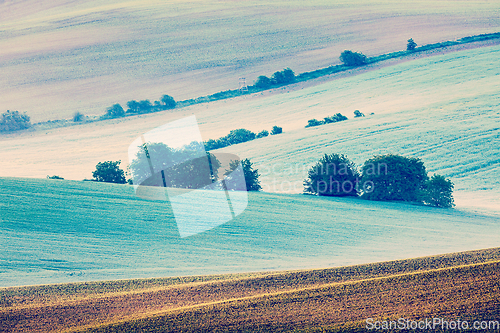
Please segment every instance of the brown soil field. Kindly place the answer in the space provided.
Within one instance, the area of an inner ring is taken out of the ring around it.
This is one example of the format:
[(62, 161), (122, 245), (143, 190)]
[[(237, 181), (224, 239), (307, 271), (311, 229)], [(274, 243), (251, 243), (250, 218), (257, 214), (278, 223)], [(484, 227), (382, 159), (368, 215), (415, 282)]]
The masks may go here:
[(70, 332), (80, 331), (103, 332), (260, 332), (317, 331), (325, 332), (348, 331), (363, 331), (368, 317), (383, 320), (396, 320), (400, 318), (419, 320), (435, 317), (466, 320), (471, 323), (476, 320), (498, 320), (500, 312), (499, 294), (500, 248), (354, 266), (314, 270), (173, 278), (77, 283), (0, 289), (0, 316), (2, 332)]

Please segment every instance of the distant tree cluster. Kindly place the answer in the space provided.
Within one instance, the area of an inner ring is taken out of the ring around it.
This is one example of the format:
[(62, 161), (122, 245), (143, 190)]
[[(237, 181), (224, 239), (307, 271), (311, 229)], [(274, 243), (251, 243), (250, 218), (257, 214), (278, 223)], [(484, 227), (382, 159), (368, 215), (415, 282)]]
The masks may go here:
[[(265, 129), (257, 134), (249, 130), (245, 129), (237, 129), (235, 130), (231, 130), (229, 134), (216, 140), (212, 139), (204, 142), (205, 150), (208, 151), (223, 148), (228, 146), (245, 142), (264, 137), (268, 136), (269, 132)], [(271, 131), (271, 135), (274, 135), (282, 133), (282, 127), (274, 126)]]
[(176, 108), (176, 102), (173, 97), (167, 95), (163, 95), (161, 99), (152, 103), (148, 100), (142, 100), (140, 101), (132, 100), (126, 103), (128, 108), (126, 112), (120, 104), (115, 104), (106, 110), (105, 118), (115, 118), (122, 117), (128, 115), (142, 114), (156, 112)]
[(420, 159), (391, 154), (376, 156), (365, 161), (360, 172), (355, 164), (344, 155), (335, 154), (325, 155), (308, 171), (308, 177), (304, 182), (304, 193), (325, 196), (357, 196), (369, 200), (414, 202), (437, 207), (454, 207), (454, 202), (452, 194), (454, 186), (451, 180), (436, 174), (429, 178), (424, 164)]
[(344, 65), (352, 67), (364, 65), (368, 63), (368, 59), (367, 58), (364, 54), (356, 52), (353, 52), (349, 50), (346, 50), (341, 53), (340, 59), (344, 64)]
[(0, 118), (0, 132), (9, 132), (26, 129), (31, 127), (30, 117), (24, 113), (22, 114), (17, 111), (12, 111), (8, 110), (2, 114)]
[(262, 75), (258, 77), (256, 82), (255, 82), (254, 86), (260, 89), (268, 89), (274, 86), (280, 86), (288, 84), (295, 82), (295, 73), (289, 68), (283, 69), (285, 70), (275, 72), (270, 78), (266, 76)]
[(307, 127), (305, 128), (318, 126), (322, 125), (332, 123), (348, 120), (348, 118), (339, 113), (335, 114), (337, 115), (326, 117), (322, 120), (312, 119), (308, 120), (308, 124), (304, 127)]

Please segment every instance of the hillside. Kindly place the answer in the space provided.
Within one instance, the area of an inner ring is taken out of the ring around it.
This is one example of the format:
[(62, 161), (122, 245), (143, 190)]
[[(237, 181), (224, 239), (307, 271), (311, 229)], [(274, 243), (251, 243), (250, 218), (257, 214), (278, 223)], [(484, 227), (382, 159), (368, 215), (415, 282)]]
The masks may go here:
[(34, 0), (0, 1), (0, 65), (2, 69), (0, 109), (27, 111), (35, 122), (53, 119), (70, 118), (76, 110), (86, 114), (100, 114), (109, 106), (117, 102), (123, 105), (130, 100), (156, 99), (167, 93), (179, 100), (237, 88), (241, 76), (251, 83), (261, 74), (269, 75), (288, 66), (297, 72), (308, 71), (338, 63), (338, 56), (345, 49), (359, 50), (370, 56), (404, 49), (408, 38), (412, 37), (420, 45), (456, 39), (465, 36), (496, 32), (500, 24), (499, 8), (495, 2), (439, 1), (382, 1), (356, 0), (347, 2), (315, 1), (222, 1), (200, 0), (189, 2), (177, 1), (136, 1), (114, 0), (103, 3), (95, 0), (78, 1), (60, 0), (42, 3)]
[[(362, 332), (367, 323), (367, 318), (396, 321), (400, 318), (416, 321), (434, 318), (443, 318), (449, 321), (467, 321), (470, 329), (475, 321), (495, 321), (499, 314), (499, 248), (485, 250), (338, 268), (267, 273), (241, 274), (95, 282), (0, 289), (0, 316), (4, 330), (11, 332), (59, 332), (63, 331), (120, 332), (240, 332), (244, 331), (261, 332), (315, 331), (328, 332)], [(489, 323), (498, 325), (498, 321)]]
[[(161, 124), (195, 114), (204, 140), (225, 136), (231, 129), (246, 128), (256, 132), (277, 125), (284, 127), (284, 134), (229, 147), (223, 150), (255, 161), (263, 177), (265, 191), (299, 193), (308, 166), (325, 153), (337, 152), (346, 154), (358, 165), (374, 154), (397, 153), (422, 158), (430, 172), (437, 172), (451, 178), (455, 183), (458, 206), (473, 206), (498, 212), (500, 193), (500, 154), (496, 144), (500, 135), (498, 124), (500, 118), (499, 45), (456, 52), (402, 63), (366, 72), (362, 69), (353, 70), (352, 76), (332, 76), (330, 80), (313, 86), (294, 85), (275, 90), (233, 99), (192, 106), (174, 111), (87, 124), (71, 127), (8, 135), (1, 137), (1, 154), (10, 157), (0, 160), (0, 176), (43, 177), (56, 174), (69, 179), (89, 178), (97, 163), (106, 160), (128, 160), (127, 147), (137, 137)], [(350, 117), (346, 122), (305, 129), (308, 119), (325, 117), (338, 112)], [(368, 117), (353, 119), (352, 111), (360, 109)]]
[(19, 285), (134, 278), (212, 274), (330, 267), (399, 259), (499, 246), (500, 225), (497, 217), (469, 213), (464, 211), (351, 199), (328, 198), (300, 195), (261, 193), (249, 193), (248, 206), (244, 212), (229, 222), (209, 231), (188, 238), (180, 238), (170, 205), (163, 201), (147, 201), (136, 197), (132, 186), (101, 183), (32, 179), (0, 178), (0, 231), (2, 235), (2, 257), (0, 261), (0, 287)]

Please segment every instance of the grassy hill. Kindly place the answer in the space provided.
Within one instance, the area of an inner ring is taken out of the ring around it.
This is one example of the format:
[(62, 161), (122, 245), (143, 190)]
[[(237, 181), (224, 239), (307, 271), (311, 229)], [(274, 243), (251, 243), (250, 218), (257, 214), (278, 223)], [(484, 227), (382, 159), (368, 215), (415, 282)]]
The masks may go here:
[[(11, 332), (188, 332), (303, 332), (363, 332), (369, 318), (376, 320), (396, 321), (400, 318), (416, 321), (434, 318), (442, 318), (449, 321), (467, 321), (471, 329), (474, 321), (498, 321), (499, 309), (499, 275), (500, 253), (498, 248), (493, 249), (337, 268), (265, 273), (221, 275), (79, 283), (0, 289), (0, 316), (4, 330)], [(440, 331), (440, 324), (432, 331)]]
[(477, 34), (495, 32), (499, 25), (498, 5), (489, 2), (443, 1), (379, 1), (357, 0), (344, 3), (325, 1), (261, 1), (227, 2), (203, 0), (194, 2), (170, 1), (134, 1), (114, 0), (104, 3), (96, 1), (53, 1), (46, 3), (30, 0), (2, 1), (0, 5), (0, 64), (2, 68), (0, 109), (28, 111), (35, 122), (53, 119), (70, 118), (76, 110), (86, 114), (100, 114), (109, 106), (118, 102), (124, 104), (130, 100), (157, 99), (166, 92), (179, 100), (238, 88), (239, 77), (246, 77), (250, 84), (261, 74), (269, 75), (288, 66), (299, 73), (339, 63), (338, 57), (344, 49), (352, 49), (373, 55), (405, 49), (407, 38), (412, 37), (420, 45), (444, 41)]
[(193, 275), (330, 267), (390, 260), (499, 246), (500, 227), (497, 217), (469, 213), (463, 211), (350, 199), (264, 193), (249, 193), (248, 207), (242, 214), (229, 222), (209, 231), (188, 238), (180, 238), (170, 205), (163, 201), (148, 201), (136, 197), (132, 186), (87, 182), (32, 179), (0, 178), (0, 185), (3, 190), (0, 194), (0, 228), (2, 236), (2, 257), (0, 263), (0, 287), (35, 284), (151, 277)]
[[(457, 52), (401, 63), (371, 71), (357, 69), (352, 71), (353, 76), (332, 76), (330, 80), (313, 86), (297, 85), (243, 97), (184, 108), (176, 111), (107, 121), (66, 128), (39, 131), (2, 137), (1, 153), (10, 156), (0, 161), (0, 176), (39, 177), (56, 174), (69, 179), (89, 178), (97, 163), (106, 160), (128, 160), (127, 147), (135, 138), (157, 126), (193, 114), (197, 116), (203, 139), (217, 138), (238, 127), (257, 131), (277, 125), (284, 127), (284, 134), (229, 147), (223, 150), (255, 161), (263, 177), (264, 189), (268, 191), (296, 193), (300, 192), (307, 167), (325, 153), (345, 153), (358, 164), (375, 154), (396, 153), (422, 158), (430, 172), (437, 172), (452, 178), (456, 186), (457, 203), (498, 210), (500, 193), (499, 162), (500, 154), (495, 144), (499, 137), (498, 121), (500, 117), (499, 82), (499, 45)], [(340, 123), (305, 129), (308, 119), (325, 117), (339, 112), (347, 116), (349, 120)], [(361, 110), (368, 117), (353, 119), (353, 110)]]

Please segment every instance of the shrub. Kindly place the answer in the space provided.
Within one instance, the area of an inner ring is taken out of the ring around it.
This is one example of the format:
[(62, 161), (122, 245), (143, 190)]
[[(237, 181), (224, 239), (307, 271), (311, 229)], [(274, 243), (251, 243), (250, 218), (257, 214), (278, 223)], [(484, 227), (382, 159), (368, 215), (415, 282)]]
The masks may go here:
[(256, 138), (256, 134), (246, 129), (238, 129), (236, 130), (231, 130), (229, 134), (226, 136), (227, 140), (231, 145), (245, 142), (253, 140)]
[(349, 50), (346, 50), (341, 53), (340, 59), (345, 65), (353, 67), (354, 66), (361, 66), (367, 64), (367, 57), (361, 53), (353, 52)]
[(160, 104), (163, 108), (164, 110), (168, 109), (172, 109), (176, 107), (176, 102), (173, 97), (172, 97), (168, 95), (163, 95), (161, 99), (161, 103)]
[[(245, 159), (241, 161), (241, 163), (245, 179), (246, 187), (246, 191), (259, 191), (262, 189), (260, 185), (260, 181), (259, 179), (260, 175), (257, 169), (253, 169), (253, 165), (249, 159)], [(229, 165), (229, 169), (224, 174), (224, 176), (228, 176), (232, 172), (239, 166), (239, 160), (233, 160), (235, 161), (230, 161)]]
[(417, 158), (406, 157), (398, 155), (388, 154), (389, 155), (376, 156), (366, 161), (362, 168), (362, 174), (361, 183), (363, 191), (362, 197), (371, 200), (393, 200), (421, 202), (421, 193), (427, 180), (427, 175), (425, 167), (421, 160)]
[(304, 192), (316, 195), (325, 196), (358, 196), (357, 185), (360, 177), (356, 165), (348, 159), (345, 155), (333, 154), (328, 155), (326, 154), (308, 171), (308, 177), (304, 182)]
[(306, 128), (311, 127), (319, 126), (324, 124), (324, 122), (322, 121), (320, 121), (316, 119), (310, 119), (309, 121), (308, 119), (308, 124), (305, 126)]
[(256, 134), (248, 130), (244, 129), (236, 129), (238, 130), (233, 130), (227, 135), (216, 140), (212, 139), (208, 140), (209, 141), (204, 142), (205, 149), (206, 151), (213, 150), (226, 147), (230, 145), (241, 143), (253, 140), (258, 136)]
[(260, 89), (267, 89), (271, 87), (272, 86), (271, 79), (270, 79), (266, 76), (261, 75), (261, 76), (258, 77), (256, 83), (255, 81), (255, 86)]
[(104, 162), (99, 162), (96, 166), (96, 170), (92, 174), (94, 181), (124, 184), (126, 183), (125, 175), (123, 170), (119, 168), (121, 161), (108, 161)]
[(365, 117), (365, 115), (358, 110), (355, 110), (354, 112), (354, 116), (355, 118), (360, 117)]
[(8, 110), (0, 116), (0, 132), (7, 132), (20, 130), (25, 129), (31, 127), (30, 117), (24, 113), (20, 115), (19, 111), (10, 111)]
[(336, 115), (324, 118), (324, 124), (333, 123), (341, 121), (348, 120), (348, 118), (339, 113), (336, 114)]
[(291, 83), (295, 81), (295, 76), (294, 71), (289, 68), (283, 69), (285, 70), (275, 72), (272, 76), (271, 79), (271, 83), (274, 85), (282, 85)]
[(411, 37), (409, 40), (408, 38), (407, 45), (407, 51), (414, 51), (417, 46), (417, 45)]
[(106, 115), (111, 118), (123, 117), (125, 115), (125, 111), (124, 110), (120, 104), (114, 104), (114, 105), (106, 109)]
[(430, 179), (426, 181), (422, 194), (422, 201), (426, 204), (431, 206), (449, 208), (454, 206), (454, 200), (452, 195), (454, 184), (448, 179), (440, 175), (434, 174)]
[(50, 176), (47, 175), (47, 179), (54, 179), (59, 180), (63, 180), (65, 179), (56, 175)]
[(257, 134), (256, 138), (259, 138), (266, 137), (270, 134), (269, 133), (267, 130), (263, 130)]
[(73, 115), (73, 122), (80, 122), (84, 120), (85, 116), (80, 112), (75, 112)]
[(271, 135), (281, 134), (282, 132), (282, 127), (277, 126), (273, 126), (271, 133)]

